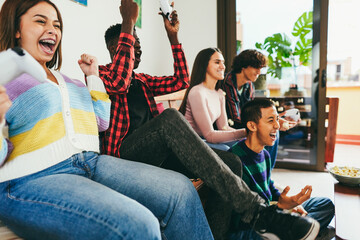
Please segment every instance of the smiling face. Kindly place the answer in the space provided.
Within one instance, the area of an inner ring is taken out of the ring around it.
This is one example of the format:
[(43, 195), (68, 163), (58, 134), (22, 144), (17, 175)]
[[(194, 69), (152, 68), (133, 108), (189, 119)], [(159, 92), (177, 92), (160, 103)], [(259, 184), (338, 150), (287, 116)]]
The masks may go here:
[(44, 68), (47, 62), (51, 61), (58, 47), (61, 40), (62, 35), (61, 30), (61, 24), (58, 17), (57, 12), (55, 8), (49, 4), (45, 2), (40, 2), (28, 10), (25, 14), (21, 16), (20, 23), (20, 29), (16, 32), (16, 37), (20, 46), (30, 53)]
[(223, 55), (221, 53), (217, 52), (215, 52), (211, 57), (209, 61), (206, 73), (206, 80), (216, 80), (216, 81), (225, 79), (224, 78), (225, 68)]
[(259, 76), (261, 72), (261, 68), (256, 68), (249, 66), (245, 68), (243, 68), (241, 73), (242, 73), (246, 81), (248, 81), (255, 82)]
[(274, 145), (276, 138), (277, 131), (278, 131), (280, 127), (279, 122), (279, 117), (275, 107), (273, 105), (272, 107), (264, 108), (261, 109), (261, 117), (258, 123), (251, 121), (246, 124), (249, 124), (253, 126), (248, 126), (248, 127), (251, 131), (252, 137), (251, 135), (252, 140), (255, 140), (259, 146), (259, 147), (270, 146)]

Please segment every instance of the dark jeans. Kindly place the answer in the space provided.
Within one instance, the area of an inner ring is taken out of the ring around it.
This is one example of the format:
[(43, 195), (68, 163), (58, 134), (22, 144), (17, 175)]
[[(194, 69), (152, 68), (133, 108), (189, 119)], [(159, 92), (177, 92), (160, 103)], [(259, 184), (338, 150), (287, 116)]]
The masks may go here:
[(252, 221), (259, 209), (261, 203), (265, 202), (258, 194), (251, 191), (243, 180), (231, 170), (229, 166), (235, 169), (239, 167), (233, 161), (225, 162), (203, 141), (193, 129), (181, 113), (174, 109), (166, 109), (163, 113), (136, 130), (123, 141), (120, 150), (121, 157), (127, 159), (141, 162), (161, 167), (165, 165), (167, 161), (175, 161), (171, 156), (175, 156), (186, 169), (192, 174), (202, 179), (206, 185), (215, 191), (224, 201), (229, 203), (236, 212), (240, 213), (243, 221), (248, 223)]
[[(232, 205), (227, 202), (223, 200), (219, 194), (212, 190), (208, 194), (206, 201), (205, 207), (205, 211), (207, 219), (213, 234), (215, 240), (223, 240), (228, 239), (228, 237), (230, 226), (231, 218), (233, 211)], [(220, 150), (216, 149), (213, 149), (218, 156), (228, 165), (233, 172), (235, 174), (241, 178), (242, 176), (242, 165), (241, 161), (239, 157), (233, 153)]]
[[(204, 208), (205, 213), (207, 218), (215, 240), (223, 240), (228, 239), (231, 218), (233, 211), (232, 205), (228, 202), (223, 200), (223, 199), (218, 193), (211, 189), (207, 189), (204, 191), (208, 190), (206, 196)], [(215, 153), (224, 161), (237, 176), (242, 177), (242, 165), (241, 161), (239, 157), (233, 153), (224, 151), (214, 148), (212, 148)], [(160, 167), (173, 170), (182, 173), (190, 178), (198, 178), (187, 169), (173, 154), (169, 158), (169, 160), (165, 160), (164, 164)]]

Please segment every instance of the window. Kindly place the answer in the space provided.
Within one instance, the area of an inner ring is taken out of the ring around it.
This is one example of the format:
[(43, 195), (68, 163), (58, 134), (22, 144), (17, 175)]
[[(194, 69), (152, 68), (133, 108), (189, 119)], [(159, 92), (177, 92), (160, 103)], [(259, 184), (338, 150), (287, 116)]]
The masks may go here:
[[(279, 166), (300, 169), (313, 169), (322, 170), (324, 166), (325, 128), (325, 113), (321, 112), (324, 108), (326, 97), (325, 93), (326, 87), (326, 62), (327, 16), (328, 2), (317, 0), (255, 0), (251, 1), (243, 0), (218, 0), (218, 22), (219, 46), (223, 51), (229, 69), (232, 58), (236, 53), (246, 49), (256, 49), (267, 55), (270, 60), (266, 73), (266, 80), (265, 89), (257, 89), (256, 96), (269, 98), (274, 100), (279, 112), (286, 110), (289, 106), (298, 108), (301, 114), (302, 122), (295, 128), (281, 134), (277, 162)], [(231, 7), (234, 1), (237, 8)]]

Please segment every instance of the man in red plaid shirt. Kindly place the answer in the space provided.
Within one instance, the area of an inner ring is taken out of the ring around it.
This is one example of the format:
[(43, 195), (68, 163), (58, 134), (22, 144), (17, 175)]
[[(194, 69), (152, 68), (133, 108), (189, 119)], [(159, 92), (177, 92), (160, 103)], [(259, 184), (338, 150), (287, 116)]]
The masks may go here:
[(160, 95), (171, 93), (188, 87), (189, 74), (184, 52), (178, 38), (179, 23), (176, 11), (171, 14), (172, 22), (164, 17), (164, 24), (172, 49), (174, 61), (174, 76), (168, 76), (156, 77), (141, 73), (140, 74), (133, 72), (139, 65), (142, 52), (139, 39), (137, 36), (135, 29), (130, 29), (134, 34), (129, 34), (124, 31), (121, 32), (121, 25), (119, 24), (112, 26), (106, 31), (105, 38), (110, 55), (112, 59), (112, 63), (104, 66), (99, 66), (100, 77), (104, 81), (106, 89), (110, 96), (112, 103), (110, 128), (101, 134), (102, 152), (109, 155), (120, 157), (122, 143), (126, 137), (151, 119), (159, 115), (154, 97)]

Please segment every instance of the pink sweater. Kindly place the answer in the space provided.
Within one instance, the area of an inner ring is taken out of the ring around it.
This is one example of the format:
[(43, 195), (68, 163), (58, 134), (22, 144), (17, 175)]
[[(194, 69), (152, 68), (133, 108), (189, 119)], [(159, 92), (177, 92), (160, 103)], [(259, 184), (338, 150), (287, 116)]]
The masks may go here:
[[(245, 129), (234, 129), (229, 127), (225, 106), (225, 97), (223, 92), (221, 89), (217, 90), (213, 90), (206, 88), (203, 84), (199, 84), (191, 89), (188, 95), (186, 109), (185, 117), (197, 133), (211, 143), (216, 143), (227, 142), (237, 140), (245, 136)], [(213, 125), (214, 121), (219, 130), (214, 130)]]

